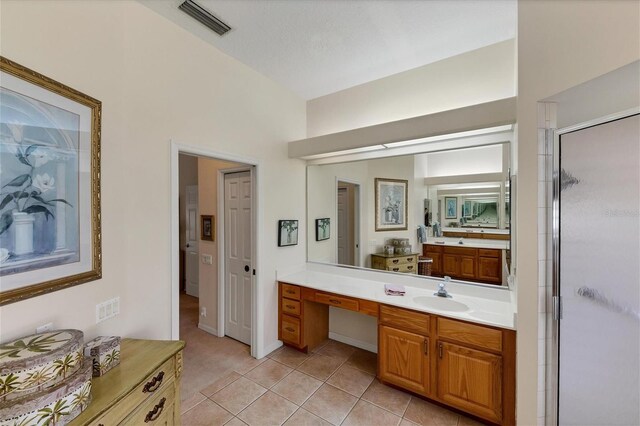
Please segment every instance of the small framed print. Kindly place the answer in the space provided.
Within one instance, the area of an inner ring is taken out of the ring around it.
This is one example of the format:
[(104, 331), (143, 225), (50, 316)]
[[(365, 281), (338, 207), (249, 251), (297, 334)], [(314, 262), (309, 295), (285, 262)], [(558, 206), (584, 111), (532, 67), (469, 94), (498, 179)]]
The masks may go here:
[(330, 239), (330, 218), (315, 219), (316, 229), (316, 241), (322, 241)]
[(278, 246), (280, 247), (298, 245), (298, 220), (278, 220)]
[(211, 215), (201, 215), (201, 240), (210, 241), (215, 241), (215, 216)]

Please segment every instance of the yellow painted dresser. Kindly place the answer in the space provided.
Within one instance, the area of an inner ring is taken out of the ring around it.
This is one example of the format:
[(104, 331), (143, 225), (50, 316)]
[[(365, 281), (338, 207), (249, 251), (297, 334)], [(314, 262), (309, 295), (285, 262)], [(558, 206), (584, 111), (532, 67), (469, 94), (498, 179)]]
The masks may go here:
[(182, 351), (185, 345), (183, 341), (170, 341), (123, 339), (121, 343), (121, 351), (120, 364), (101, 377), (93, 377), (92, 388), (92, 402), (79, 416), (70, 423), (71, 426), (88, 425), (101, 425), (105, 426), (120, 425), (169, 425), (180, 424), (180, 381), (182, 370)]

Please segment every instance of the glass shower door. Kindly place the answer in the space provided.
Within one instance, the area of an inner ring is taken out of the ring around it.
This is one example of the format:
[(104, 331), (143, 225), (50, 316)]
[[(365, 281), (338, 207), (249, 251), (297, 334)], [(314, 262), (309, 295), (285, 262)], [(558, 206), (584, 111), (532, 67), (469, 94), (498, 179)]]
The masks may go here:
[(640, 425), (640, 159), (640, 114), (631, 116), (563, 134), (559, 137), (559, 256), (556, 260), (559, 271), (559, 293), (562, 307), (559, 330), (558, 420), (560, 425)]

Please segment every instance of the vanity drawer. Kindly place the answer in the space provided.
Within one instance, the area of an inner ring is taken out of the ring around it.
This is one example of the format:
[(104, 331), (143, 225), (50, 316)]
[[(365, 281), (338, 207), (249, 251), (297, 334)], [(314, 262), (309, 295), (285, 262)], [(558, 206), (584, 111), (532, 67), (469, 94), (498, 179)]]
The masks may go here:
[(478, 256), (483, 257), (493, 257), (497, 258), (500, 257), (500, 250), (496, 249), (478, 249)]
[(449, 246), (445, 246), (444, 249), (444, 253), (449, 254), (465, 256), (477, 256), (477, 249), (473, 248), (453, 247)]
[(429, 333), (430, 315), (418, 312), (386, 305), (380, 305), (380, 322), (389, 325), (395, 326), (420, 333), (424, 335)]
[(417, 265), (415, 264), (399, 264), (401, 265), (388, 266), (387, 269), (388, 271), (399, 272), (416, 272), (417, 270)]
[(288, 284), (281, 283), (282, 289), (282, 297), (286, 297), (291, 299), (300, 300), (300, 287)]
[(416, 263), (417, 261), (417, 256), (415, 255), (409, 255), (405, 256), (402, 256), (391, 258), (384, 259), (386, 260), (386, 266), (390, 268), (395, 266)]
[(359, 311), (359, 304), (357, 299), (353, 299), (341, 296), (334, 295), (329, 293), (316, 292), (315, 297), (316, 302), (355, 311)]
[(495, 329), (473, 324), (448, 319), (439, 317), (437, 323), (438, 336), (462, 343), (469, 344), (497, 352), (502, 352), (502, 331)]
[(301, 311), (300, 306), (301, 302), (285, 298), (281, 298), (281, 304), (282, 312), (285, 313), (299, 316)]
[(281, 336), (283, 341), (297, 345), (299, 345), (301, 341), (301, 336), (300, 319), (289, 315), (283, 314), (281, 322)]

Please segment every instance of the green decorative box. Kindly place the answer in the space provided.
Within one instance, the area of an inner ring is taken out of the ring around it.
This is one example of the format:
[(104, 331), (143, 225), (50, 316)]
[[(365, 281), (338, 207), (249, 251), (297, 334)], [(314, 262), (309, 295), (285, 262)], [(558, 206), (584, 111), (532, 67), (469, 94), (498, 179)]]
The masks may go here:
[(23, 398), (44, 390), (61, 382), (72, 375), (81, 368), (83, 359), (83, 333), (78, 330), (58, 330), (36, 334), (0, 344), (0, 403)]
[(60, 426), (65, 425), (80, 414), (91, 402), (92, 366), (85, 362), (85, 366), (54, 386), (50, 387), (45, 390), (17, 399), (0, 403), (0, 426), (49, 426), (53, 425)]
[(94, 378), (95, 377), (101, 376), (120, 363), (120, 336), (100, 336), (86, 343), (84, 353), (86, 358), (92, 360)]

